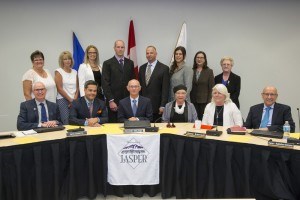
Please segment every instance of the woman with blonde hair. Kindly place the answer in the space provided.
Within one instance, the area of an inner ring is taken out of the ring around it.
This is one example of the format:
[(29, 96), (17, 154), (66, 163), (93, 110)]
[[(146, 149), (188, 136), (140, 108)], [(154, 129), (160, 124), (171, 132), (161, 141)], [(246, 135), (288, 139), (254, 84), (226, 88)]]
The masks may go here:
[(226, 87), (222, 84), (217, 84), (213, 87), (212, 92), (212, 101), (206, 106), (203, 117), (202, 124), (210, 125), (227, 126), (243, 126), (243, 121), (242, 116), (240, 111), (230, 98), (230, 94), (228, 92)]
[(59, 64), (60, 68), (56, 69), (55, 72), (55, 81), (58, 93), (56, 102), (57, 102), (60, 111), (61, 117), (63, 124), (69, 124), (68, 117), (69, 119), (69, 111), (72, 101), (78, 98), (79, 91), (78, 86), (77, 70), (72, 69), (74, 62), (72, 56), (72, 55), (69, 51), (65, 51), (60, 54), (59, 59)]
[(79, 66), (78, 73), (79, 85), (80, 91), (80, 95), (81, 97), (85, 95), (84, 90), (84, 86), (85, 82), (89, 80), (93, 80), (97, 82), (98, 86), (97, 97), (102, 100), (104, 100), (104, 98), (103, 91), (101, 86), (102, 72), (102, 66), (100, 65), (99, 56), (99, 52), (96, 46), (92, 45), (89, 45), (86, 49), (84, 59), (84, 63), (83, 63)]

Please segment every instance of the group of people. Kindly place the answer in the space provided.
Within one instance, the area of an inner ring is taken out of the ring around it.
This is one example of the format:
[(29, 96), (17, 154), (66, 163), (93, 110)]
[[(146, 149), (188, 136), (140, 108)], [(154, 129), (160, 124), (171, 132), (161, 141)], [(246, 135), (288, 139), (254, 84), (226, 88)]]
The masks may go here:
[(202, 124), (226, 126), (245, 126), (249, 128), (257, 128), (275, 130), (281, 130), (285, 121), (289, 121), (292, 132), (296, 128), (292, 118), (290, 106), (275, 103), (278, 95), (275, 87), (265, 87), (261, 95), (265, 103), (251, 107), (246, 122), (243, 121), (239, 106), (239, 97), (242, 79), (231, 71), (235, 61), (230, 57), (223, 57), (220, 62), (223, 72), (214, 78), (213, 70), (209, 68), (205, 52), (201, 51), (197, 52), (194, 58), (193, 68), (185, 64), (186, 50), (181, 45), (174, 50), (174, 63), (169, 67), (157, 60), (157, 49), (153, 46), (147, 46), (146, 51), (147, 62), (139, 68), (139, 75), (135, 78), (133, 61), (124, 56), (125, 44), (121, 39), (114, 42), (115, 55), (100, 65), (98, 49), (92, 45), (88, 46), (85, 51), (84, 62), (79, 67), (78, 72), (72, 68), (73, 62), (71, 53), (67, 51), (62, 52), (59, 57), (59, 68), (55, 70), (54, 80), (48, 70), (44, 68), (44, 56), (42, 52), (38, 51), (33, 52), (31, 56), (33, 67), (23, 75), (23, 90), (26, 101), (21, 104), (17, 125), (18, 130), (24, 130), (41, 127), (50, 127), (65, 124), (92, 126), (99, 126), (103, 123), (115, 123), (127, 120), (144, 120), (157, 121), (161, 118), (163, 122), (193, 122), (198, 119), (202, 120)]

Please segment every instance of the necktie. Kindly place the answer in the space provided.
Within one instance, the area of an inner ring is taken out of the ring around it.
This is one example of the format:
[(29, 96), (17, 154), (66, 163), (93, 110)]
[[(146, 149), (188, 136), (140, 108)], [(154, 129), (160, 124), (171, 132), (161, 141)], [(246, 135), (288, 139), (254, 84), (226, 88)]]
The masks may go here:
[(89, 102), (88, 105), (90, 116), (92, 118), (93, 107), (93, 103), (91, 102)]
[(266, 107), (265, 110), (265, 114), (263, 118), (261, 123), (260, 128), (266, 128), (268, 124), (270, 111), (271, 109), (271, 107)]
[(120, 59), (119, 62), (120, 65), (122, 70), (123, 70), (124, 64), (123, 63), (123, 59)]
[(133, 99), (135, 100), (132, 100), (132, 104), (133, 102), (132, 107), (133, 115), (136, 116), (137, 106), (136, 102), (137, 104), (137, 100)]
[(146, 80), (146, 85), (148, 85), (151, 75), (151, 66), (150, 63), (147, 67), (145, 79), (146, 78), (145, 82)]
[(45, 103), (40, 103), (41, 109), (41, 122), (44, 123), (42, 122), (47, 122), (48, 121), (47, 116), (46, 110), (44, 104)]

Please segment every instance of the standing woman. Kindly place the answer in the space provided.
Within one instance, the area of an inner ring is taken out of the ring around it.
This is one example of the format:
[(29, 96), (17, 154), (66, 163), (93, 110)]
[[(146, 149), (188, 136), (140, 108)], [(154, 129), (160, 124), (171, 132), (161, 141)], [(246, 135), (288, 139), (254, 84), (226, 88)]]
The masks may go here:
[(170, 97), (170, 101), (172, 101), (176, 98), (174, 96), (173, 89), (174, 87), (181, 84), (187, 87), (187, 93), (186, 100), (190, 102), (190, 92), (192, 88), (192, 80), (193, 74), (192, 69), (185, 64), (186, 50), (183, 46), (178, 46), (174, 51), (174, 61), (171, 66), (170, 69), (170, 92), (169, 90)]
[(47, 69), (44, 69), (44, 56), (42, 52), (38, 50), (36, 50), (30, 56), (33, 67), (26, 72), (25, 73), (22, 78), (23, 86), (23, 90), (24, 96), (26, 100), (30, 100), (34, 98), (32, 87), (35, 82), (41, 82), (45, 85), (46, 91), (47, 89), (46, 98), (47, 100), (55, 103), (56, 102), (56, 98), (57, 92), (55, 83), (50, 73)]
[(83, 63), (79, 66), (78, 75), (79, 84), (80, 94), (81, 97), (85, 95), (84, 90), (84, 86), (85, 82), (89, 80), (93, 80), (97, 82), (98, 86), (97, 97), (102, 100), (104, 100), (104, 97), (102, 88), (101, 84), (102, 74), (102, 68), (100, 64), (99, 57), (99, 52), (97, 48), (93, 45), (89, 45), (86, 49), (84, 59), (84, 63)]
[(208, 67), (207, 62), (207, 58), (205, 52), (201, 51), (198, 51), (195, 55), (194, 59), (193, 70), (193, 75), (192, 90), (190, 94), (191, 96), (191, 101), (194, 105), (196, 109), (198, 116), (199, 119), (202, 120), (203, 115), (205, 108), (208, 103), (210, 103), (212, 96), (212, 89), (215, 83), (214, 82), (214, 77), (213, 70)]
[(72, 68), (74, 63), (73, 60), (71, 53), (69, 51), (65, 51), (60, 54), (59, 59), (59, 64), (60, 68), (56, 69), (55, 72), (55, 81), (58, 93), (56, 102), (58, 104), (63, 124), (69, 124), (69, 109), (71, 105), (72, 101), (78, 98), (79, 89), (78, 88), (78, 84), (77, 71), (73, 69)]
[(216, 84), (220, 83), (226, 86), (228, 91), (230, 94), (231, 100), (235, 103), (238, 108), (240, 108), (239, 99), (241, 84), (241, 80), (240, 76), (237, 75), (232, 72), (232, 68), (234, 64), (234, 62), (233, 58), (226, 56), (228, 57), (223, 57), (220, 62), (220, 64), (222, 68), (223, 73), (220, 74), (215, 77), (215, 82)]

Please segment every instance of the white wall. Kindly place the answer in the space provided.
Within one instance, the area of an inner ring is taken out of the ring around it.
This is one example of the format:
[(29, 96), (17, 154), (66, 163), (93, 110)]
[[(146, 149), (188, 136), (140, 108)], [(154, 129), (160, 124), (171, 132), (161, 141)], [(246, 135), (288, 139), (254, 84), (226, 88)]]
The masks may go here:
[(279, 97), (278, 101), (292, 106), (293, 119), (297, 122), (297, 114), (296, 109), (299, 105), (299, 70), (297, 57), (300, 51), (300, 2), (291, 0), (285, 1), (275, 0), (253, 1), (221, 0), (217, 1), (175, 0), (171, 2), (163, 0), (146, 1), (140, 0), (124, 1), (126, 0), (96, 1), (89, 0), (81, 1), (59, 1), (27, 0), (18, 2), (17, 0), (6, 0), (0, 2), (0, 54), (1, 62), (0, 85), (2, 97), (0, 101), (0, 130), (16, 130), (16, 120), (19, 110), (19, 105), (23, 100), (21, 76), (32, 66), (29, 56), (37, 48), (45, 54), (45, 65), (54, 75), (54, 71), (58, 66), (58, 55), (64, 50), (72, 51), (72, 30), (76, 33), (83, 47), (93, 43), (99, 48), (101, 62), (113, 56), (113, 44), (116, 39), (122, 39), (127, 43), (129, 23), (131, 17), (134, 21), (137, 47), (138, 63), (140, 65), (146, 62), (145, 55), (145, 46), (150, 45), (157, 46), (159, 60), (168, 64), (180, 30), (182, 23), (186, 21), (188, 35), (187, 62), (191, 65), (195, 53), (199, 50), (203, 50), (207, 53), (209, 66), (214, 70), (215, 76), (221, 72), (219, 61), (222, 56), (229, 55), (235, 59), (235, 65), (233, 71), (242, 77), (242, 86), (240, 98), (242, 115), (246, 118), (250, 106), (261, 102), (260, 92), (265, 85), (275, 85), (279, 91)]

